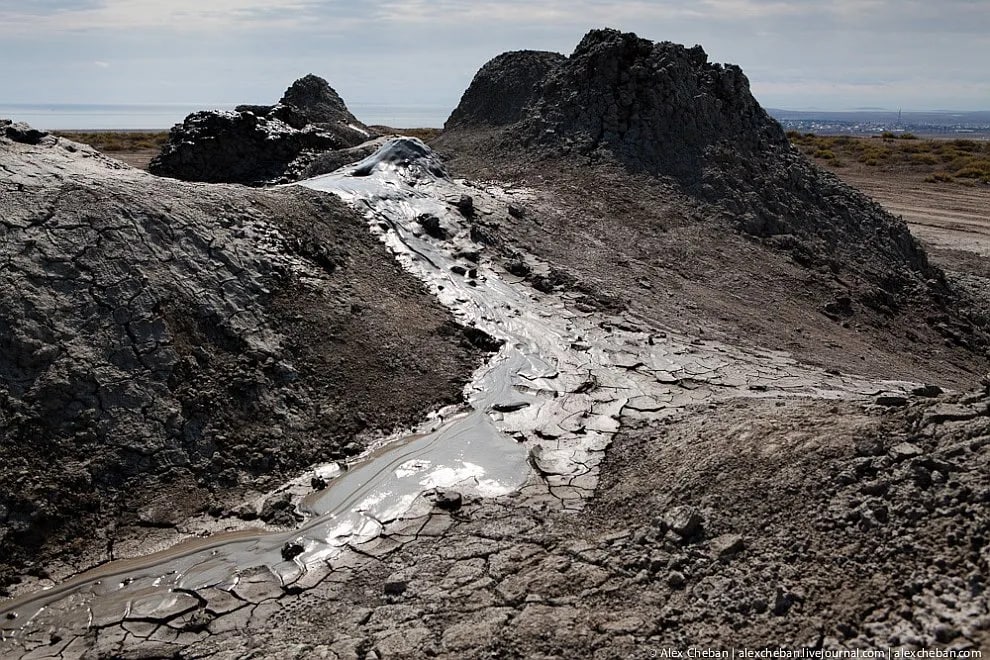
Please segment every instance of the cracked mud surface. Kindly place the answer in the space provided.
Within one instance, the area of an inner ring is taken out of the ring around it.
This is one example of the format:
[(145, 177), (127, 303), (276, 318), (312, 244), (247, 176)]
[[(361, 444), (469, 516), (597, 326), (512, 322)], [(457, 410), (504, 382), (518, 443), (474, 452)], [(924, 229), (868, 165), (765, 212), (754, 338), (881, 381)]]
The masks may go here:
[[(746, 400), (684, 411), (674, 424), (639, 424), (621, 432), (597, 497), (583, 513), (562, 513), (556, 502), (525, 497), (468, 501), (455, 513), (422, 507), (381, 538), (342, 556), (333, 570), (301, 593), (281, 588), (266, 570), (247, 576), (235, 587), (176, 594), (173, 609), (150, 621), (135, 613), (133, 620), (70, 639), (44, 640), (39, 657), (232, 657), (329, 658), (416, 657), (473, 658), (650, 657), (651, 650), (690, 643), (801, 646), (840, 648), (947, 646), (985, 649), (990, 621), (983, 587), (986, 579), (988, 398), (917, 401), (894, 411), (848, 402)], [(836, 423), (828, 434), (821, 433), (821, 418), (832, 415)]]
[[(4, 608), (8, 649), (39, 657), (196, 657), (259, 654), (282, 657), (636, 657), (662, 645), (708, 642), (799, 645), (976, 644), (985, 638), (986, 601), (978, 586), (987, 561), (979, 550), (988, 526), (979, 504), (987, 497), (981, 460), (988, 405), (980, 398), (926, 402), (940, 391), (900, 382), (878, 382), (802, 366), (783, 353), (740, 349), (659, 328), (629, 313), (607, 316), (571, 295), (540, 291), (484, 256), (459, 269), (477, 223), (464, 214), (463, 195), (472, 193), (470, 216), (504, 219), (525, 191), (472, 187), (408, 167), (409, 161), (353, 176), (362, 164), (306, 185), (337, 192), (353, 205), (366, 207), (375, 231), (459, 318), (506, 342), (468, 390), (468, 400), (497, 428), (527, 452), (532, 472), (520, 491), (487, 499), (476, 474), (442, 484), (459, 490), (415, 496), (404, 516), (364, 534), (359, 525), (330, 558), (314, 549), (311, 523), (274, 539), (261, 553), (255, 533), (204, 550), (229, 560), (237, 544), (254, 544), (240, 564), (198, 563), (199, 583), (185, 585), (191, 569), (173, 560), (142, 565), (144, 583), (126, 566), (37, 613), (18, 600)], [(929, 556), (907, 552), (891, 540), (908, 534), (940, 553), (940, 574), (923, 574)], [(947, 550), (940, 547), (947, 519), (968, 519)], [(395, 472), (436, 468), (422, 459), (388, 464)], [(890, 491), (908, 505), (893, 509), (882, 498)], [(830, 564), (839, 540), (843, 561)], [(106, 602), (125, 603), (125, 607), (100, 611)], [(905, 611), (904, 588), (916, 596)], [(864, 606), (864, 588), (878, 597)], [(893, 549), (877, 558), (876, 543)]]

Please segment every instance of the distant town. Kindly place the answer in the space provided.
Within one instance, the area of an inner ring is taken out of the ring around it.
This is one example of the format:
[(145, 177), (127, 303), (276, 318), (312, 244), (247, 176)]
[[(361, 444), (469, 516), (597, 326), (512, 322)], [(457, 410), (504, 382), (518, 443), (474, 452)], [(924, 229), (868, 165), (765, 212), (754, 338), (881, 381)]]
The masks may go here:
[(785, 130), (826, 135), (839, 135), (844, 134), (860, 136), (879, 135), (883, 133), (910, 133), (916, 136), (979, 139), (990, 139), (990, 111), (970, 112), (917, 112), (877, 110), (848, 111), (844, 112), (783, 110), (770, 108), (768, 113), (779, 121)]

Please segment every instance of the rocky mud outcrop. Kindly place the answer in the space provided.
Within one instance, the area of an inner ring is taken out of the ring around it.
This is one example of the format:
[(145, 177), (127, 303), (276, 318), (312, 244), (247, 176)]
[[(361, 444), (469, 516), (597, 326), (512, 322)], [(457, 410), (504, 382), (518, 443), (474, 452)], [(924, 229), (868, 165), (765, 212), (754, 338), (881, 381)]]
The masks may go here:
[(557, 53), (541, 51), (513, 51), (498, 56), (485, 65), (476, 75), (457, 106), (445, 124), (445, 130), (452, 130), (460, 127), (501, 126), (515, 123), (524, 118), (529, 107), (540, 95), (547, 76), (556, 67), (566, 61), (566, 57)]
[[(635, 298), (638, 281), (662, 290), (675, 285), (653, 279), (657, 263), (691, 280), (724, 288), (723, 275), (747, 268), (753, 255), (738, 263), (732, 259), (757, 241), (764, 272), (780, 270), (779, 262), (788, 260), (817, 280), (806, 289), (824, 315), (838, 324), (884, 326), (922, 321), (928, 330), (911, 330), (918, 335), (933, 330), (952, 344), (978, 350), (987, 343), (985, 318), (970, 307), (932, 264), (903, 221), (804, 157), (751, 94), (748, 80), (738, 66), (711, 63), (702, 48), (648, 40), (608, 29), (589, 31), (570, 56), (525, 52), (505, 53), (481, 68), (450, 118), (436, 145), (450, 155), (452, 167), (477, 178), (525, 182), (547, 191), (547, 202), (504, 232), (490, 232), (511, 246), (544, 241), (548, 258), (579, 281), (598, 277), (605, 264), (587, 270), (589, 255), (605, 249), (616, 262), (637, 262), (626, 283), (609, 287), (617, 299)], [(545, 241), (541, 235), (564, 229), (568, 240)], [(728, 257), (699, 254), (707, 243)], [(690, 245), (678, 245), (677, 233), (691, 232)], [(725, 309), (710, 311), (710, 315), (726, 317)], [(784, 291), (762, 294), (790, 298)], [(692, 254), (687, 260), (664, 255)], [(623, 235), (622, 246), (608, 238)], [(576, 245), (568, 255), (565, 244)]]
[(405, 273), (367, 232), (364, 220), (330, 197), (301, 189), (258, 191), (237, 186), (186, 184), (136, 171), (83, 146), (8, 122), (0, 127), (0, 408), (0, 583), (9, 584), (20, 567), (34, 566), (39, 575), (81, 553), (98, 562), (114, 556), (114, 545), (134, 527), (168, 527), (199, 510), (227, 516), (232, 494), (259, 488), (291, 470), (361, 451), (362, 439), (415, 421), (438, 404), (460, 402), (461, 390), (481, 353), (417, 280)]
[(276, 105), (239, 105), (232, 112), (204, 111), (193, 113), (171, 130), (168, 141), (149, 166), (149, 171), (158, 175), (190, 181), (256, 184), (294, 180), (319, 153), (356, 146), (374, 136), (374, 132), (355, 118), (340, 97), (323, 78), (310, 74), (294, 82)]
[(862, 195), (813, 165), (790, 146), (781, 126), (767, 114), (751, 94), (747, 78), (738, 66), (711, 63), (701, 46), (689, 48), (669, 42), (657, 43), (615, 30), (589, 31), (569, 57), (527, 51), (503, 54), (482, 67), (446, 124), (450, 144), (458, 144), (457, 133), (497, 127), (499, 147), (509, 153), (525, 151), (544, 157), (617, 161), (631, 170), (672, 178), (688, 193), (724, 209), (743, 230), (759, 236), (787, 236), (808, 242), (802, 245), (809, 259), (826, 260), (848, 254), (864, 260), (895, 262), (930, 275), (924, 255), (903, 224)]

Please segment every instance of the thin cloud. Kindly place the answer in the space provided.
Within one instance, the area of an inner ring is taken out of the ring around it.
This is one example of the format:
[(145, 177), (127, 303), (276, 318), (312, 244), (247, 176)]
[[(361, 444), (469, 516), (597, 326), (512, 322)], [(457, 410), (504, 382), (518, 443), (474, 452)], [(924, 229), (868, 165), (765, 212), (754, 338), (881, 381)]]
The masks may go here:
[(641, 1), (619, 2), (604, 2), (592, 0), (553, 0), (537, 3), (520, 0), (504, 0), (500, 2), (473, 2), (469, 0), (387, 0), (380, 3), (375, 11), (375, 19), (396, 23), (423, 24), (516, 24), (520, 26), (539, 24), (559, 26), (604, 24), (627, 19), (651, 20), (702, 16), (692, 3), (659, 3)]
[(48, 2), (43, 12), (37, 7), (9, 2), (0, 4), (0, 31), (19, 33), (26, 30), (40, 33), (106, 30), (157, 29), (190, 32), (253, 28), (274, 29), (303, 26), (322, 3), (311, 0), (211, 0), (207, 3), (200, 0), (101, 0), (97, 2)]

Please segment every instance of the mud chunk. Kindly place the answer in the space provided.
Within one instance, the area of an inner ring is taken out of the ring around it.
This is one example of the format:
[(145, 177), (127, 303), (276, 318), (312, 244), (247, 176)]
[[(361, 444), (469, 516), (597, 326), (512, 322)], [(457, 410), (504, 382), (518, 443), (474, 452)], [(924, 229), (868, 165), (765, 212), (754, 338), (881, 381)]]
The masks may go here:
[(258, 518), (258, 513), (255, 507), (249, 504), (242, 504), (230, 511), (231, 515), (245, 521), (251, 521)]
[(745, 547), (744, 539), (741, 535), (735, 534), (722, 534), (711, 541), (711, 552), (714, 557), (725, 560), (742, 551)]
[(553, 293), (555, 289), (554, 281), (549, 277), (542, 275), (537, 275), (531, 278), (531, 283), (534, 289), (543, 293)]
[(32, 128), (28, 124), (20, 122), (12, 123), (8, 120), (4, 120), (0, 126), (3, 126), (5, 136), (15, 142), (32, 145), (37, 145), (48, 133)]
[(459, 259), (463, 259), (470, 262), (475, 263), (479, 263), (481, 256), (480, 250), (463, 250), (455, 253), (455, 257)]
[(527, 402), (513, 402), (511, 403), (500, 403), (492, 405), (492, 409), (499, 412), (510, 413), (527, 407), (531, 404)]
[(803, 602), (803, 595), (798, 592), (787, 590), (778, 586), (776, 593), (774, 604), (772, 611), (775, 616), (783, 616), (787, 614), (795, 604)]
[(683, 505), (672, 508), (665, 513), (663, 517), (663, 521), (667, 528), (671, 530), (678, 535), (686, 539), (690, 539), (696, 535), (701, 531), (704, 519), (699, 509), (696, 507), (688, 505)]
[(445, 229), (441, 226), (439, 218), (432, 214), (422, 214), (416, 218), (416, 222), (422, 227), (426, 234), (434, 238), (442, 240), (446, 239), (448, 235)]
[(890, 457), (896, 461), (902, 461), (922, 455), (924, 453), (922, 449), (916, 445), (907, 442), (903, 442), (896, 445), (890, 449), (889, 453)]
[(940, 396), (943, 392), (942, 388), (931, 384), (925, 384), (912, 390), (911, 393), (916, 396), (929, 398)]
[(290, 493), (280, 493), (269, 498), (264, 502), (259, 517), (264, 521), (270, 524), (281, 526), (294, 526), (301, 518), (294, 511), (294, 507)]
[(469, 195), (462, 195), (455, 206), (464, 217), (469, 219), (475, 216), (475, 210), (473, 198)]
[(828, 303), (822, 309), (822, 313), (828, 317), (836, 321), (850, 317), (854, 314), (851, 304), (851, 299), (847, 296), (842, 296)]
[(504, 342), (475, 327), (469, 326), (463, 327), (463, 334), (470, 344), (482, 350), (490, 352), (494, 352), (500, 349)]
[(506, 263), (506, 269), (509, 273), (518, 277), (526, 277), (531, 273), (531, 269), (524, 261), (516, 259), (518, 260), (512, 260)]
[(866, 457), (879, 456), (884, 454), (884, 446), (882, 441), (877, 438), (863, 438), (855, 441), (855, 455), (861, 457)]
[(281, 549), (281, 555), (284, 561), (291, 561), (296, 557), (300, 555), (304, 552), (303, 546), (297, 543), (286, 542)]
[(436, 506), (442, 510), (451, 511), (455, 511), (460, 509), (463, 503), (461, 493), (454, 491), (438, 491), (436, 494), (436, 498), (435, 502)]
[(383, 584), (383, 591), (386, 596), (396, 597), (404, 594), (409, 586), (406, 580), (396, 580), (390, 579)]

